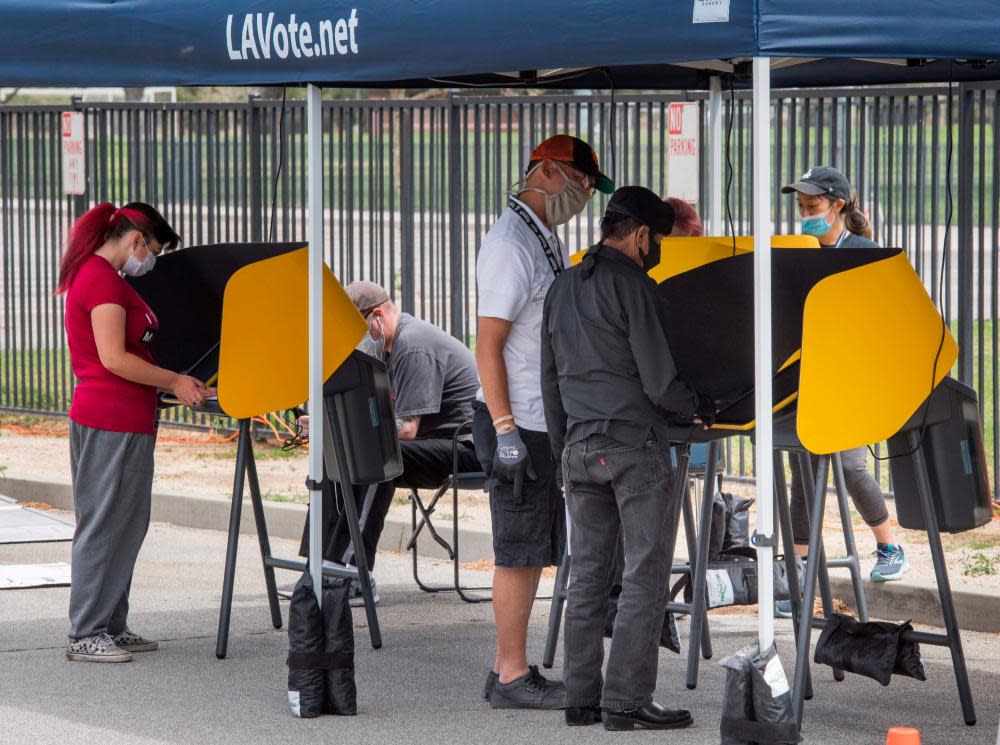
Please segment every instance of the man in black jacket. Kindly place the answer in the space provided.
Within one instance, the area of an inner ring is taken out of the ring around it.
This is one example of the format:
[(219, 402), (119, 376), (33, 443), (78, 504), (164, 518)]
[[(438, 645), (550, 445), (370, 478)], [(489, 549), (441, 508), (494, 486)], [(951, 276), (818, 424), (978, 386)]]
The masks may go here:
[[(562, 456), (562, 471), (571, 523), (572, 576), (565, 616), (566, 723), (593, 724), (602, 715), (605, 729), (682, 728), (693, 723), (689, 712), (667, 710), (651, 700), (656, 681), (659, 639), (673, 555), (678, 501), (671, 489), (673, 470), (668, 450), (671, 435), (709, 419), (715, 407), (680, 378), (666, 343), (664, 311), (655, 284), (646, 273), (659, 262), (660, 242), (673, 228), (673, 208), (642, 187), (624, 187), (613, 193), (601, 224), (601, 242), (590, 249), (581, 264), (557, 277), (545, 301), (542, 329), (542, 386), (546, 421), (554, 454)], [(609, 655), (606, 681), (602, 685), (603, 627), (608, 601), (609, 569), (620, 531), (624, 539), (626, 560), (616, 628)]]

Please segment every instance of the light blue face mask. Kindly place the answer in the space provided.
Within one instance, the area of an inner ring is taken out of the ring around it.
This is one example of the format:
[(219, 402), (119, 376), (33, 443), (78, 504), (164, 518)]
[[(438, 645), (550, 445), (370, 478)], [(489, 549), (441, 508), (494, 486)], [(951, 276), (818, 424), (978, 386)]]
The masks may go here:
[(381, 338), (376, 340), (372, 335), (370, 329), (362, 340), (357, 346), (357, 350), (384, 361), (385, 355), (385, 345), (384, 328), (381, 319), (377, 319), (380, 329)]
[(828, 216), (832, 207), (820, 214), (804, 217), (800, 219), (801, 231), (804, 234), (820, 238), (828, 233), (833, 226), (833, 222)]

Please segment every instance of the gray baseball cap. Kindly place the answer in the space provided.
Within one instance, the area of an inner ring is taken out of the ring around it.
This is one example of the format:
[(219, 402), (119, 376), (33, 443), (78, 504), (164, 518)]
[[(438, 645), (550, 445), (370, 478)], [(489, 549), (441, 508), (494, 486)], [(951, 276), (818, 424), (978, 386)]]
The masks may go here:
[(362, 315), (367, 317), (370, 312), (390, 299), (388, 292), (383, 287), (368, 281), (356, 281), (349, 284), (345, 289), (346, 293)]
[(843, 199), (849, 203), (851, 196), (851, 187), (846, 177), (838, 170), (833, 167), (813, 167), (806, 171), (798, 181), (782, 187), (781, 192), (787, 194), (798, 192), (813, 196), (826, 196), (835, 199)]

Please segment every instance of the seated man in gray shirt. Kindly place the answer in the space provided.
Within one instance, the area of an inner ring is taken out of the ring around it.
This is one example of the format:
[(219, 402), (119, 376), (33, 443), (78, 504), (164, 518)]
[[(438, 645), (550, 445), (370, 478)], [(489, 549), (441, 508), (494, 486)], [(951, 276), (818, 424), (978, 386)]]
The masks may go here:
[[(374, 565), (376, 548), (397, 487), (437, 488), (453, 470), (452, 440), (457, 427), (473, 418), (471, 404), (479, 385), (474, 356), (463, 343), (431, 324), (400, 311), (384, 288), (371, 282), (359, 281), (346, 286), (347, 293), (367, 322), (369, 331), (360, 349), (386, 361), (392, 388), (404, 470), (399, 479), (381, 485), (370, 494), (366, 488), (355, 488), (355, 494), (362, 531), (362, 540), (369, 567)], [(324, 560), (340, 564), (354, 564), (346, 515), (335, 511), (332, 496), (324, 491), (325, 539)], [(459, 442), (458, 465), (461, 472), (478, 472), (480, 468), (470, 434)], [(355, 588), (358, 600), (361, 588)]]

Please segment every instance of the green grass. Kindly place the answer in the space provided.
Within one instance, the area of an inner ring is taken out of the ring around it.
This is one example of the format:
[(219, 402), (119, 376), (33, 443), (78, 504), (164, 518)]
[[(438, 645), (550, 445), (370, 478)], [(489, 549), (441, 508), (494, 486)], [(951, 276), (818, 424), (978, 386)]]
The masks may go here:
[(962, 558), (962, 573), (966, 576), (976, 576), (995, 575), (999, 573), (1000, 557), (989, 556), (981, 552), (973, 554), (969, 554)]

